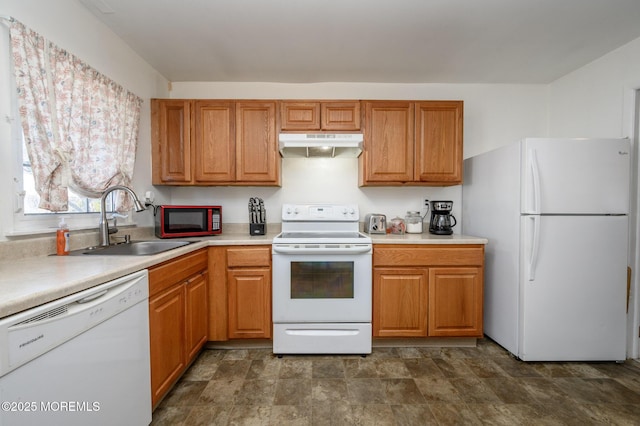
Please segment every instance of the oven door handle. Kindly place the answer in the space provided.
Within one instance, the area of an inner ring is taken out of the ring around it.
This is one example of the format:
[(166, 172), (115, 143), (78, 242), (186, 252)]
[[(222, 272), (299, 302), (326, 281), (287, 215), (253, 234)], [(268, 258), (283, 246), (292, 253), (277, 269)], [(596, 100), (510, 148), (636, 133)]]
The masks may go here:
[(298, 254), (302, 255), (311, 254), (337, 254), (341, 255), (350, 254), (363, 254), (370, 253), (372, 249), (371, 245), (355, 245), (348, 247), (292, 247), (285, 245), (273, 245), (272, 248), (274, 253), (289, 254)]

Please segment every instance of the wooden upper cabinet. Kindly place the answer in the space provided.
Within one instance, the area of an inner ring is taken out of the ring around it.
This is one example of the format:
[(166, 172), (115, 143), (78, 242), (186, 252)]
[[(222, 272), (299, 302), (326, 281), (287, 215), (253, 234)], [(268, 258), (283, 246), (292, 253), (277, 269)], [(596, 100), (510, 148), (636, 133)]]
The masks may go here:
[(153, 185), (251, 185), (280, 186), (280, 160), (277, 147), (277, 103), (272, 101), (189, 100), (151, 99)]
[(191, 102), (187, 100), (164, 100), (152, 99), (151, 103), (152, 145), (152, 161), (153, 169), (152, 184), (159, 184), (172, 183), (179, 184), (185, 184), (191, 181)]
[(415, 147), (416, 163), (416, 180), (422, 182), (435, 182), (445, 185), (462, 184), (463, 148), (463, 101), (430, 101), (416, 103), (416, 143)]
[(198, 182), (230, 182), (235, 180), (236, 165), (235, 152), (234, 102), (205, 101), (194, 101), (194, 123), (195, 130), (193, 162), (195, 174), (194, 179)]
[(236, 181), (246, 183), (280, 185), (280, 158), (278, 152), (276, 119), (277, 105), (276, 101), (242, 101), (235, 104), (236, 119), (235, 123), (236, 129)]
[(365, 101), (364, 151), (360, 161), (359, 182), (360, 186), (405, 185), (447, 186), (462, 184), (463, 148), (463, 101)]
[(410, 102), (388, 101), (365, 101), (364, 106), (365, 121), (364, 134), (364, 149), (362, 154), (359, 158), (360, 185), (369, 184), (390, 184), (411, 182), (414, 178), (414, 103)]
[(356, 131), (360, 130), (360, 101), (283, 101), (280, 103), (281, 113), (281, 130), (288, 131)]
[(333, 102), (321, 102), (321, 130), (340, 131), (353, 131), (360, 130), (361, 127), (360, 120), (361, 115), (360, 110), (360, 102), (356, 101), (337, 101)]
[(320, 102), (293, 102), (285, 101), (281, 103), (281, 129), (284, 130), (294, 131), (299, 130), (320, 130)]

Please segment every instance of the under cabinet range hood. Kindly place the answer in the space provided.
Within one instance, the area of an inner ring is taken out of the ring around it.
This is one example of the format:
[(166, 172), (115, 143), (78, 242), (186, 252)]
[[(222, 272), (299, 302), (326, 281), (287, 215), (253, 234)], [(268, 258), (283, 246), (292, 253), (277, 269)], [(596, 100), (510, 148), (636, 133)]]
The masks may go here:
[(323, 157), (327, 158), (340, 157), (358, 157), (362, 151), (363, 137), (362, 133), (318, 133), (314, 134), (296, 133), (280, 133), (279, 138), (279, 149), (282, 157)]

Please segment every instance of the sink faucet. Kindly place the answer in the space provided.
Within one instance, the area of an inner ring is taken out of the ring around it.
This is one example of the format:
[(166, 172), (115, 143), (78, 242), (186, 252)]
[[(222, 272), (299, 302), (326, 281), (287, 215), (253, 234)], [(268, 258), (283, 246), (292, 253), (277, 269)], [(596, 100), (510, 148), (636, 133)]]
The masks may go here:
[(100, 201), (101, 213), (99, 225), (99, 246), (110, 246), (108, 221), (106, 215), (106, 198), (108, 194), (116, 190), (122, 190), (128, 193), (132, 198), (134, 202), (134, 206), (136, 213), (145, 210), (145, 206), (141, 203), (135, 193), (128, 187), (121, 185), (116, 185), (106, 189), (101, 196)]

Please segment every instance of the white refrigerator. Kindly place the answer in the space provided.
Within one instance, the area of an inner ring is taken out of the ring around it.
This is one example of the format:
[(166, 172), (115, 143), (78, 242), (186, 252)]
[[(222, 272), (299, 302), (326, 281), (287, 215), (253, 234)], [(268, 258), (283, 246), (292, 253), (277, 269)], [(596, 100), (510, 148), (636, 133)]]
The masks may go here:
[(465, 180), (462, 192), (462, 233), (489, 238), (485, 253), (484, 333), (523, 361), (620, 361), (626, 359), (627, 269), (630, 151), (629, 139), (553, 139), (531, 138), (465, 160)]

